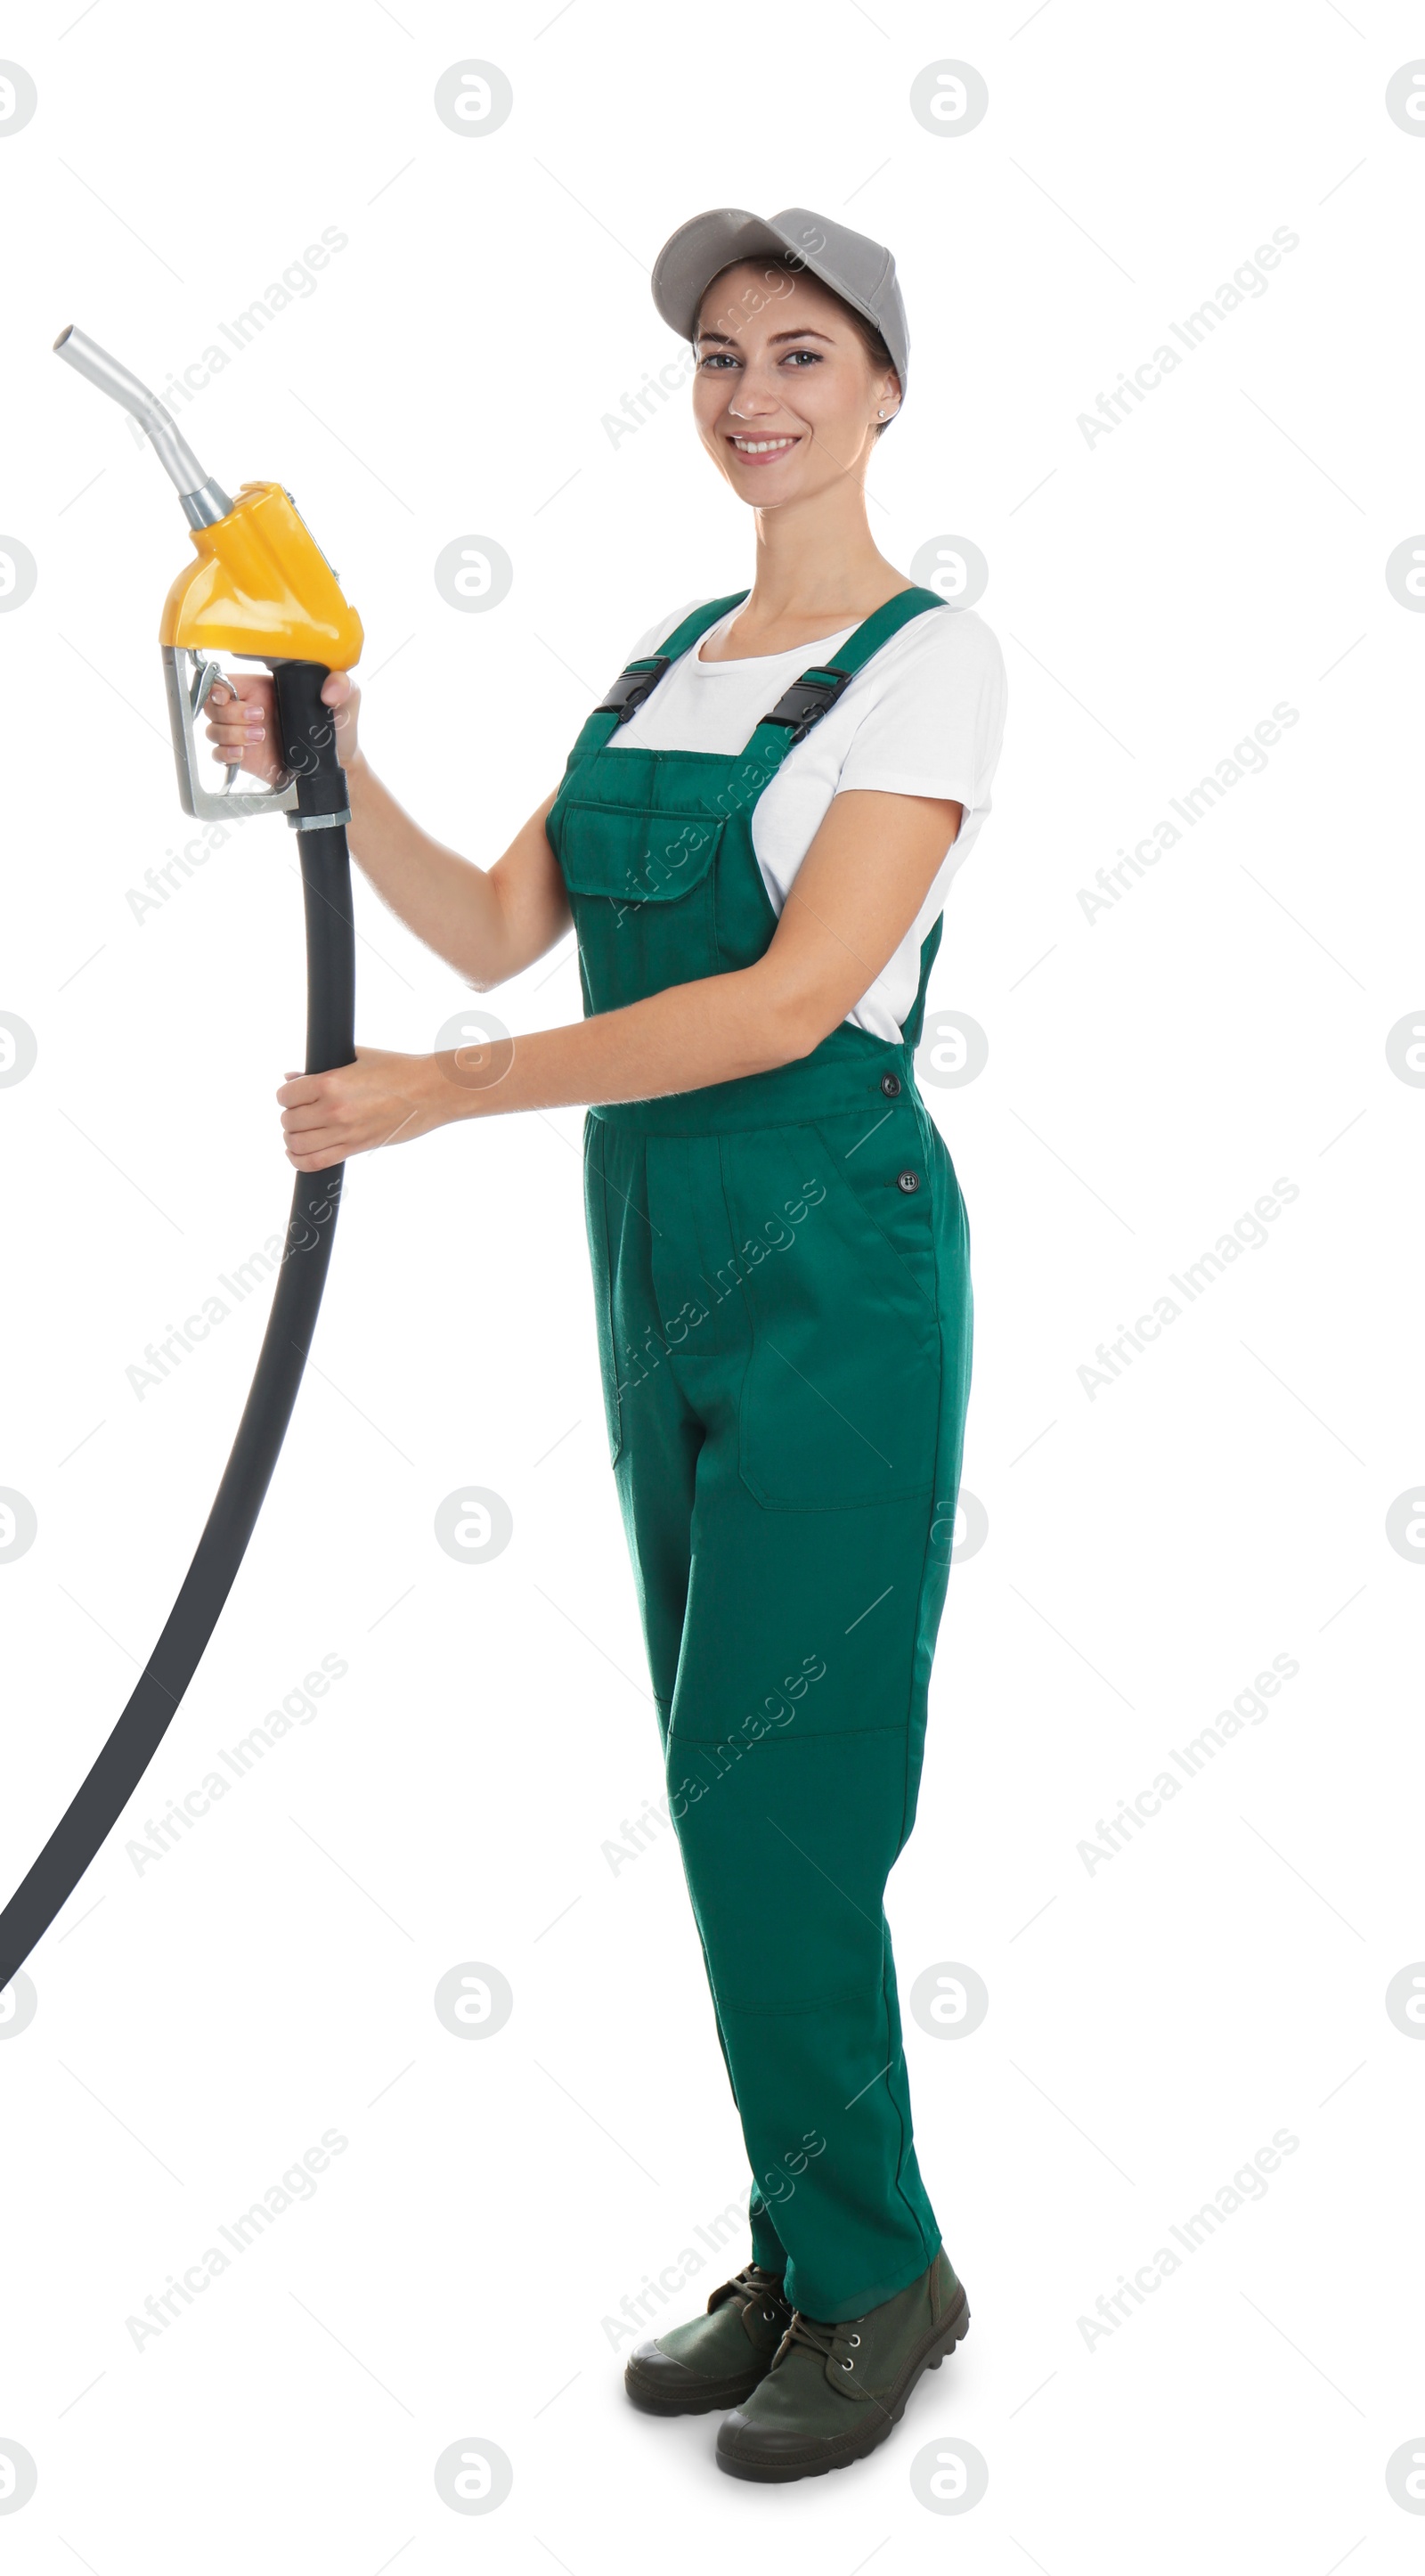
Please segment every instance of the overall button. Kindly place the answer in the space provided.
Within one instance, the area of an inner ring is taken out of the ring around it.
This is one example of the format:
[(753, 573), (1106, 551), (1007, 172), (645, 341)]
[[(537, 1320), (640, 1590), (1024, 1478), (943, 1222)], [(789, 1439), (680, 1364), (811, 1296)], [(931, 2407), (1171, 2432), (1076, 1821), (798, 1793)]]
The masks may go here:
[(887, 1072), (880, 1078), (880, 1087), (884, 1095), (889, 1098), (895, 1098), (900, 1094), (902, 1087), (900, 1078), (892, 1072)]
[(921, 1184), (920, 1174), (913, 1170), (904, 1170), (897, 1175), (897, 1186), (902, 1192), (909, 1194), (918, 1190)]

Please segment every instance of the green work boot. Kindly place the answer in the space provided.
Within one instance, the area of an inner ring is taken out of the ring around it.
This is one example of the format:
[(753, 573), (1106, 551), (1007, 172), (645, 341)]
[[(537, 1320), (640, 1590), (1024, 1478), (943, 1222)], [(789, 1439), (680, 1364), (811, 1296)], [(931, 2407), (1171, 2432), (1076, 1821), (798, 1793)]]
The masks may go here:
[(921, 2279), (858, 2319), (821, 2324), (795, 2311), (770, 2369), (746, 2401), (735, 2406), (719, 2429), (717, 2464), (731, 2475), (758, 2482), (781, 2482), (822, 2474), (865, 2456), (881, 2442), (901, 2416), (912, 2389), (926, 2368), (935, 2368), (965, 2334), (970, 2320), (966, 2296), (942, 2248)]
[(664, 2415), (704, 2412), (735, 2405), (753, 2392), (768, 2370), (793, 2313), (782, 2295), (782, 2277), (751, 2264), (711, 2293), (705, 2314), (640, 2346), (625, 2364), (625, 2384), (629, 2397), (643, 2410)]

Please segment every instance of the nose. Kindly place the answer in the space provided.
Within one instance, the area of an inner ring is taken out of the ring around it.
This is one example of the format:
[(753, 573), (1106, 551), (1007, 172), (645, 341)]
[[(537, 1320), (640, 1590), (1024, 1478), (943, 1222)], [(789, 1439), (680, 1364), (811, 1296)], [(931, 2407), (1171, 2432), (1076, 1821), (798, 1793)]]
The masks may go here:
[(730, 416), (739, 419), (764, 419), (783, 408), (779, 388), (763, 388), (758, 384), (754, 371), (749, 369), (745, 375), (740, 395), (729, 397), (728, 409)]

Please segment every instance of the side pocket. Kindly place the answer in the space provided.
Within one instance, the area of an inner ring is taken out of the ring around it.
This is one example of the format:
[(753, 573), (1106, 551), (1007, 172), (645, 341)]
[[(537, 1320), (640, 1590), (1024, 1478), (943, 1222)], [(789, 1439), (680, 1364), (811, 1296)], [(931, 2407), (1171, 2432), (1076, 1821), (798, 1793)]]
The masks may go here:
[(597, 1341), (611, 1466), (617, 1464), (623, 1445), (621, 1411), (614, 1351), (610, 1246), (604, 1161), (606, 1140), (604, 1123), (590, 1113), (586, 1115), (584, 1138), (584, 1189), (586, 1224), (593, 1282)]
[[(927, 1153), (933, 1144), (906, 1104), (891, 1116), (866, 1119), (863, 1114), (819, 1120), (815, 1130), (824, 1152), (831, 1186), (854, 1212), (869, 1255), (879, 1261), (889, 1254), (888, 1270), (899, 1275), (899, 1287), (912, 1289), (912, 1306), (926, 1335), (933, 1331), (939, 1301), (931, 1203), (936, 1194), (928, 1187)], [(908, 1195), (897, 1186), (897, 1174), (910, 1168), (919, 1185)]]
[[(837, 1168), (819, 1124), (724, 1138), (724, 1180), (734, 1239), (746, 1264), (742, 1282), (752, 1328), (752, 1348), (743, 1381), (739, 1418), (739, 1465), (743, 1481), (758, 1502), (769, 1509), (828, 1510), (931, 1493), (934, 1480), (941, 1381), (939, 1318), (935, 1301)], [(775, 1212), (786, 1219), (768, 1246), (760, 1219)]]

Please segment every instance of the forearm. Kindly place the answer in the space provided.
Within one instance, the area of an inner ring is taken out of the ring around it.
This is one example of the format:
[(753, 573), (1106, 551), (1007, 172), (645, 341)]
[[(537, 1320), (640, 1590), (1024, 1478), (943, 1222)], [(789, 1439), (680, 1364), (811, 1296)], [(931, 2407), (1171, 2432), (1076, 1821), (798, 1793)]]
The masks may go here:
[(292, 1076), (278, 1092), (289, 1159), (300, 1170), (319, 1171), (358, 1153), (409, 1140), (462, 1118), (649, 1098), (696, 1089), (771, 1069), (809, 1051), (823, 1031), (814, 1008), (784, 989), (763, 961), (752, 968), (671, 988), (627, 1006), (572, 1025), (416, 1057), (359, 1047), (355, 1063), (318, 1076)]
[(486, 872), (425, 834), (359, 754), (345, 769), (352, 819), (347, 831), (350, 853), (383, 901), (423, 943), (479, 988), (499, 983), (514, 971), (506, 919), (497, 889)]
[(529, 1110), (647, 1099), (704, 1087), (773, 1069), (810, 1049), (818, 1032), (774, 993), (764, 967), (758, 966), (665, 989), (633, 1004), (573, 1024), (522, 1035), (467, 1057), (430, 1059), (441, 1085), (458, 1093), (447, 1115), (477, 1117)]
[[(836, 796), (787, 898), (775, 933), (761, 959), (745, 968), (679, 984), (573, 1025), (474, 1043), (426, 1057), (359, 1048), (355, 1064), (320, 1075), (291, 1077), (279, 1092), (289, 1159), (310, 1172), (464, 1118), (643, 1100), (698, 1091), (806, 1058), (879, 981), (920, 911), (958, 825), (961, 807), (954, 801), (854, 790)], [(532, 875), (544, 877), (529, 902), (530, 956), (541, 954), (568, 919), (568, 898), (544, 828), (553, 794), (526, 826)]]

